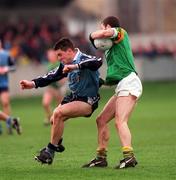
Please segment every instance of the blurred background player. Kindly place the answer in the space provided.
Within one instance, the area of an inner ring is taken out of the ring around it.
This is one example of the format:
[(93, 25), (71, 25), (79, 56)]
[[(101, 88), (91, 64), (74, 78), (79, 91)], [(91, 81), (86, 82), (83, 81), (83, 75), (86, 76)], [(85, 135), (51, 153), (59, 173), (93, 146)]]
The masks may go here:
[(12, 129), (15, 129), (18, 135), (19, 134), (20, 136), (21, 132), (21, 126), (20, 126), (18, 118), (14, 118), (8, 115), (1, 111), (0, 112), (0, 119), (1, 121), (5, 121), (6, 123), (7, 125), (8, 123), (10, 133), (12, 134)]
[[(6, 51), (3, 47), (3, 41), (4, 40), (0, 39), (0, 99), (2, 106), (3, 111), (5, 114), (10, 115), (11, 111), (10, 102), (9, 88), (9, 84), (8, 73), (12, 71), (15, 71), (15, 65), (14, 61), (11, 57), (8, 51)], [(12, 133), (10, 124), (7, 123), (6, 125), (7, 127), (7, 131), (10, 135), (11, 131)], [(1, 129), (2, 131), (2, 126)]]
[[(44, 125), (48, 125), (50, 124), (50, 120), (52, 113), (51, 105), (53, 100), (56, 100), (57, 104), (60, 104), (66, 91), (66, 82), (65, 84), (66, 77), (58, 82), (54, 82), (49, 85), (46, 89), (43, 95), (42, 104), (45, 111), (46, 117), (44, 123)], [(53, 70), (58, 67), (59, 67), (60, 63), (58, 60), (57, 56), (54, 50), (53, 49), (49, 49), (47, 52), (47, 58), (48, 62), (47, 67), (48, 72)]]

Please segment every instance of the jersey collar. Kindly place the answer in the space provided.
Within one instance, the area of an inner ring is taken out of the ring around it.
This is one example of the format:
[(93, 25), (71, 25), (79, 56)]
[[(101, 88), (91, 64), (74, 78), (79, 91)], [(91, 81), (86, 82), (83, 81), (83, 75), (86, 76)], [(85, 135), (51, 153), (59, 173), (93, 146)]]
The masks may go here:
[(73, 61), (77, 61), (77, 60), (79, 57), (81, 53), (81, 51), (77, 48), (74, 49), (77, 51), (77, 52), (74, 57), (73, 60)]

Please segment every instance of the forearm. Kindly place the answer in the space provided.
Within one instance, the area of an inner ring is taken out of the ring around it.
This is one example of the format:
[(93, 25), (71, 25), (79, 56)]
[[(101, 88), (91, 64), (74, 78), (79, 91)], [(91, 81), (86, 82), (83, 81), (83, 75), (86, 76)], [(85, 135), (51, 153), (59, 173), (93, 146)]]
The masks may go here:
[(33, 79), (32, 81), (34, 81), (35, 85), (36, 88), (40, 87), (44, 87), (48, 85), (53, 82), (60, 80), (65, 77), (67, 77), (67, 74), (63, 74), (63, 66), (59, 65), (61, 66), (57, 68), (53, 70), (52, 70), (48, 73), (43, 76)]
[(34, 86), (35, 88), (48, 86), (51, 82), (51, 81), (43, 79), (42, 77), (39, 78), (31, 80), (34, 82)]
[(94, 39), (103, 38), (104, 36), (103, 31), (102, 30), (98, 30), (96, 31), (91, 33), (91, 38)]
[(112, 29), (108, 29), (110, 30), (98, 30), (94, 32), (91, 33), (91, 38), (94, 39), (105, 38), (109, 38), (113, 36), (114, 32)]
[(67, 76), (64, 76), (64, 77), (56, 79), (48, 79), (40, 77), (35, 79), (32, 79), (33, 83), (34, 81), (35, 87), (36, 88), (41, 87), (45, 87), (52, 83), (53, 82), (58, 81), (64, 78), (65, 77)]

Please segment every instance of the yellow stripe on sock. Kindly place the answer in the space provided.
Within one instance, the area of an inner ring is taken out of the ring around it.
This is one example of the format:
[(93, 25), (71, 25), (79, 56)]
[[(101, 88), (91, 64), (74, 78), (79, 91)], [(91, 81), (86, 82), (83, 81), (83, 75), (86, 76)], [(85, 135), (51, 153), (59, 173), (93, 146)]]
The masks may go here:
[(125, 158), (129, 157), (134, 156), (133, 148), (131, 147), (130, 147), (124, 146), (126, 147), (122, 147), (122, 150), (124, 158)]
[(122, 148), (122, 152), (127, 151), (133, 151), (133, 148), (129, 146), (125, 146), (123, 147)]
[(97, 157), (99, 157), (106, 158), (107, 154), (107, 150), (104, 148), (98, 148), (97, 151)]

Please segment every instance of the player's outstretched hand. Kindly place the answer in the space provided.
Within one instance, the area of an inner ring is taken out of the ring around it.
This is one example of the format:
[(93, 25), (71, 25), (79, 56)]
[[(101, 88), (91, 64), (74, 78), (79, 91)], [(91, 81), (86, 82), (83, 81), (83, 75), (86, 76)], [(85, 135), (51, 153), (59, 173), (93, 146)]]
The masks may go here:
[(35, 87), (35, 85), (34, 81), (22, 80), (21, 79), (20, 84), (21, 89), (31, 89)]

